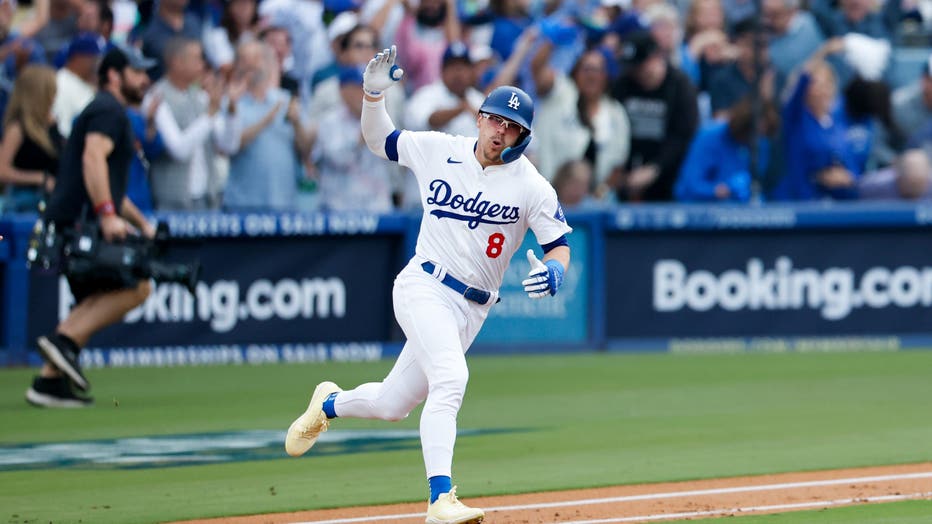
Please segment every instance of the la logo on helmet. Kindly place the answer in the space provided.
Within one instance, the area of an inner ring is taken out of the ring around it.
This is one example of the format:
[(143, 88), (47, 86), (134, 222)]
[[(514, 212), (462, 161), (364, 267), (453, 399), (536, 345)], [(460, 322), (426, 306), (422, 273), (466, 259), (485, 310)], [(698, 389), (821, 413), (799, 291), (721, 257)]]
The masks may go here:
[(520, 102), (515, 92), (512, 92), (509, 100), (507, 103), (508, 107), (513, 108), (511, 109), (516, 110), (520, 107)]

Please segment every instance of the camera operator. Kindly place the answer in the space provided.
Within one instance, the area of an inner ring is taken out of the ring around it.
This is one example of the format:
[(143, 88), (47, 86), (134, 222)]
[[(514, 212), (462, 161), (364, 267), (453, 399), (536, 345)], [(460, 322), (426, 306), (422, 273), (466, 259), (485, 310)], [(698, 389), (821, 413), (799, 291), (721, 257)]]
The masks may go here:
[[(127, 104), (139, 104), (150, 82), (146, 71), (156, 62), (144, 57), (138, 50), (127, 47), (114, 47), (103, 57), (98, 70), (99, 92), (74, 122), (72, 132), (61, 157), (56, 186), (46, 209), (45, 218), (60, 231), (66, 231), (82, 224), (97, 224), (105, 241), (111, 242), (123, 240), (129, 235), (140, 234), (152, 238), (156, 230), (125, 195), (131, 160), (135, 153), (133, 132), (125, 110)], [(78, 357), (81, 349), (95, 332), (118, 321), (128, 312), (143, 302), (152, 290), (148, 280), (128, 277), (125, 273), (100, 268), (80, 275), (66, 274), (75, 303), (67, 318), (58, 325), (55, 332), (38, 338), (36, 343), (46, 363), (26, 394), (27, 401), (34, 405), (48, 407), (82, 407), (94, 401), (71, 388), (86, 392), (90, 386), (81, 370)]]

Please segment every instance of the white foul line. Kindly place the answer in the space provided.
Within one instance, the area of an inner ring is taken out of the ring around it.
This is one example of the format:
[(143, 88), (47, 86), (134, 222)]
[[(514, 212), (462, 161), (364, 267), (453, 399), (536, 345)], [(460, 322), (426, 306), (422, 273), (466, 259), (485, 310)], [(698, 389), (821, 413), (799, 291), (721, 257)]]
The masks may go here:
[(343, 524), (367, 522), (382, 521), (400, 519), (404, 519), (425, 518), (425, 512), (414, 513), (376, 516), (338, 519), (321, 521), (314, 521), (294, 523), (295, 524)]
[(519, 510), (612, 503), (686, 497), (740, 493), (836, 485), (852, 483), (863, 483), (926, 478), (932, 478), (932, 472), (865, 477), (811, 481), (734, 487), (647, 494), (582, 500), (507, 506), (488, 508), (487, 511)]
[(867, 503), (888, 502), (927, 498), (932, 497), (932, 492), (854, 498), (786, 504), (763, 506), (756, 506), (737, 508), (688, 512), (661, 514), (643, 516), (563, 522), (563, 524), (600, 524), (650, 521), (735, 514), (740, 513), (765, 512), (778, 512), (786, 510), (813, 508), (824, 508), (834, 506), (861, 503)]
[[(502, 506), (485, 508), (486, 512), (525, 510), (572, 506), (577, 506), (649, 500), (751, 492), (848, 484), (879, 482), (927, 478), (932, 478), (932, 472), (915, 473), (797, 482), (683, 491), (590, 499), (570, 500), (557, 502)], [(348, 524), (424, 517), (424, 512), (399, 514), (301, 522), (294, 524)], [(632, 520), (615, 520), (585, 522), (628, 522)], [(653, 520), (664, 518), (674, 518), (669, 516), (653, 516)], [(646, 517), (629, 517), (629, 519), (651, 520)], [(832, 504), (836, 500), (814, 504)], [(743, 511), (756, 511), (744, 507)], [(701, 515), (702, 511), (697, 513), (688, 515)], [(874, 501), (873, 499), (853, 499)], [(719, 510), (711, 514), (720, 514)], [(925, 496), (930, 494), (914, 494)], [(726, 511), (741, 511), (738, 509)]]

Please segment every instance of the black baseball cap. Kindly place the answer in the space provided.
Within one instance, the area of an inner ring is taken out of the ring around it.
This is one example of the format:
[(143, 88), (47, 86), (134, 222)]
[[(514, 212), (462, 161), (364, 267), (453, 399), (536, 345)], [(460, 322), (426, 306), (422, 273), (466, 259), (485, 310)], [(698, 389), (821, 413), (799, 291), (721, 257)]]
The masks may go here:
[(747, 17), (736, 22), (731, 29), (730, 33), (733, 40), (743, 37), (747, 35), (751, 35), (758, 30), (758, 24), (754, 17)]
[(637, 66), (643, 63), (660, 48), (652, 36), (649, 31), (638, 31), (632, 33), (627, 36), (621, 46), (621, 54), (620, 58), (622, 63), (627, 66)]
[(122, 72), (127, 67), (143, 71), (147, 70), (156, 65), (156, 60), (144, 56), (139, 49), (129, 46), (114, 44), (104, 55), (100, 63), (98, 71), (100, 77), (105, 77), (108, 70), (115, 69)]

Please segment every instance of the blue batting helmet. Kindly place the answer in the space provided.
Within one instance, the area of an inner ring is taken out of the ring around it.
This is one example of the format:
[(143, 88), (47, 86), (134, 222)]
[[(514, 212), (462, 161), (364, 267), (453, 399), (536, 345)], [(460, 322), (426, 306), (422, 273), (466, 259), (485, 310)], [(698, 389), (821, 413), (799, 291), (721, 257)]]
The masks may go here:
[(519, 124), (527, 130), (531, 129), (534, 112), (534, 103), (528, 94), (519, 88), (511, 86), (502, 86), (493, 90), (487, 97), (479, 109), (479, 112), (493, 114), (506, 118)]
[(530, 132), (534, 114), (534, 103), (528, 94), (519, 88), (512, 86), (502, 86), (493, 90), (487, 97), (479, 109), (479, 112), (497, 115), (512, 121), (523, 127), (525, 131), (521, 134), (516, 145), (505, 149), (501, 154), (502, 160), (507, 163), (518, 159), (529, 144), (531, 139)]

